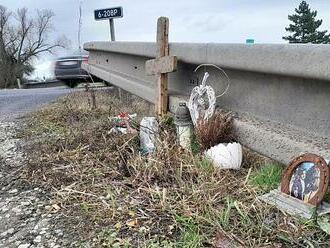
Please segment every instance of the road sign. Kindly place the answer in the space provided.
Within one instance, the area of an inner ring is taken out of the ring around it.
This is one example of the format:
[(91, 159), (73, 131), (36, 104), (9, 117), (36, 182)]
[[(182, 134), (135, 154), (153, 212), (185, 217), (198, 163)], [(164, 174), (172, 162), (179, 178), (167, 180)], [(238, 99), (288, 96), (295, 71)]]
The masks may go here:
[(246, 44), (254, 44), (255, 42), (255, 40), (253, 39), (246, 39)]
[(94, 10), (94, 17), (96, 21), (108, 19), (109, 20), (110, 28), (110, 33), (111, 41), (115, 41), (115, 37), (114, 18), (119, 18), (123, 17), (123, 11), (122, 7), (115, 7), (111, 8)]
[(102, 9), (94, 10), (94, 16), (95, 20), (102, 20), (106, 19), (119, 18), (123, 17), (123, 11), (122, 7), (116, 7), (112, 8)]

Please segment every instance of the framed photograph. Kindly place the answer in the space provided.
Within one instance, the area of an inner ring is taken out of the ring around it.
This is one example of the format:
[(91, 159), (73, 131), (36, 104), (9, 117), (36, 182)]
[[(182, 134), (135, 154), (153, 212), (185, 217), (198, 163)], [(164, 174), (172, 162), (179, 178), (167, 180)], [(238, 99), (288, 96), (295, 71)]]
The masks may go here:
[(282, 178), (281, 187), (281, 191), (296, 198), (308, 203), (315, 205), (319, 205), (327, 191), (329, 183), (329, 168), (325, 160), (321, 157), (317, 155), (313, 154), (305, 154), (294, 159), (289, 165), (285, 171)]

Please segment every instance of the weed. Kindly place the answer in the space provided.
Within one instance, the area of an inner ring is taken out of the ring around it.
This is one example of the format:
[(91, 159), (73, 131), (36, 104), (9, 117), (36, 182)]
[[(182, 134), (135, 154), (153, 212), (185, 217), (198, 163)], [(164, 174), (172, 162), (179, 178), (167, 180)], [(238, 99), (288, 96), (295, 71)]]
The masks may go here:
[(229, 223), (230, 216), (231, 210), (234, 206), (235, 208), (234, 201), (232, 199), (228, 198), (226, 198), (226, 205), (225, 209), (223, 209), (220, 213), (219, 218), (220, 222), (223, 227), (227, 227)]
[(181, 239), (179, 240), (177, 245), (178, 247), (187, 248), (198, 248), (202, 246), (203, 237), (199, 234), (199, 228), (198, 223), (197, 223), (192, 219), (194, 218), (183, 216), (176, 216), (176, 220), (181, 224), (183, 228), (182, 235)]

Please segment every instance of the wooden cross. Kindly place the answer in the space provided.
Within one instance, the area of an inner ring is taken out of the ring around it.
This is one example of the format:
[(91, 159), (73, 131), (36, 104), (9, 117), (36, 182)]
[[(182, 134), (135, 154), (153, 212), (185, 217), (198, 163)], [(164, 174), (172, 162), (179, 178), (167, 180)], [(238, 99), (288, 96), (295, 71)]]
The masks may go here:
[(159, 17), (157, 24), (157, 55), (156, 59), (146, 61), (146, 73), (149, 75), (157, 75), (157, 83), (156, 92), (157, 96), (156, 101), (156, 111), (159, 116), (162, 116), (167, 113), (168, 103), (168, 73), (176, 71), (177, 67), (177, 56), (169, 56), (169, 46), (168, 42), (169, 24), (169, 19), (165, 17)]

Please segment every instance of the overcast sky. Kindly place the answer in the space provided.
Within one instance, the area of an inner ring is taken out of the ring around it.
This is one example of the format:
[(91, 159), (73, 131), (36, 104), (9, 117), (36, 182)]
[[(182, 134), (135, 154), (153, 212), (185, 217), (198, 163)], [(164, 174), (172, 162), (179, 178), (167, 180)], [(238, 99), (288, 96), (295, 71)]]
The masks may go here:
[[(170, 0), (95, 0), (0, 0), (0, 4), (12, 10), (25, 6), (29, 8), (31, 14), (37, 9), (52, 9), (56, 15), (53, 22), (55, 28), (54, 37), (64, 35), (71, 41), (71, 50), (78, 48), (77, 36), (79, 11), (79, 5), (81, 1), (83, 14), (82, 21), (82, 43), (88, 41), (109, 39), (109, 21), (94, 21), (93, 9), (122, 6), (124, 11), (124, 17), (115, 21), (116, 39), (120, 41), (154, 41), (156, 34), (156, 21), (159, 16), (166, 16), (170, 18), (170, 42), (205, 42), (228, 43), (245, 43), (246, 38), (254, 38), (256, 43), (284, 43), (282, 37), (285, 33), (284, 27), (289, 23), (287, 16), (292, 13), (301, 1), (296, 0)], [(330, 0), (309, 0), (308, 2), (312, 8), (318, 10), (318, 18), (323, 19), (322, 29), (330, 30)], [(37, 75), (49, 74), (49, 63), (44, 62), (50, 58), (46, 56), (39, 60)]]

